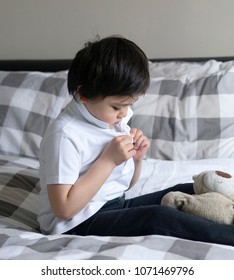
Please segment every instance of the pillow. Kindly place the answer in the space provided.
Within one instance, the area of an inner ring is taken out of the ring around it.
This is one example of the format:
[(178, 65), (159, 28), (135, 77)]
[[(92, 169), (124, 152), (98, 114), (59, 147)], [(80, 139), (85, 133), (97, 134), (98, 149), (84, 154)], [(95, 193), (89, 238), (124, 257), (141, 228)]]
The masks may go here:
[(41, 140), (48, 125), (57, 116), (64, 106), (68, 97), (66, 86), (67, 71), (62, 71), (55, 73), (29, 72), (14, 72), (0, 71), (0, 153), (5, 155), (24, 156), (35, 158), (37, 158)]
[(151, 145), (147, 155), (152, 158), (168, 160), (189, 160), (213, 158), (217, 158), (234, 157), (234, 111), (233, 107), (234, 101), (234, 61), (224, 62), (220, 62), (212, 60), (203, 63), (171, 62), (149, 63), (151, 81), (150, 86), (146, 94), (133, 104), (133, 108), (134, 113), (130, 125), (142, 129), (147, 137), (151, 140)]
[[(39, 231), (39, 225), (37, 221), (37, 217), (39, 206), (39, 189), (38, 166), (39, 165), (38, 161), (28, 158), (11, 158), (11, 162), (5, 159), (0, 158), (0, 218), (1, 222), (6, 222), (12, 226), (32, 231)], [(22, 162), (26, 160), (28, 162)]]

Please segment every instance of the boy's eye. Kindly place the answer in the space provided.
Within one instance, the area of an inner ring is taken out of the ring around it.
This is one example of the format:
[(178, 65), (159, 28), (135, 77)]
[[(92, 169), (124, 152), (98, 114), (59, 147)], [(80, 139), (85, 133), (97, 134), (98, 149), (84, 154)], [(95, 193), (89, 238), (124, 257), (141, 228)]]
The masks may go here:
[(120, 110), (120, 109), (114, 106), (112, 106), (114, 110), (117, 110), (115, 111), (119, 110)]

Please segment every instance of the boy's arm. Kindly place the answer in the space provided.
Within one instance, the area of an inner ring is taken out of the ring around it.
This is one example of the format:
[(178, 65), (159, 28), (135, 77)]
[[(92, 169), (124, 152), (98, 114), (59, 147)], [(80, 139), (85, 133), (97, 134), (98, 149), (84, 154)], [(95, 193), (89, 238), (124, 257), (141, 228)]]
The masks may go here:
[(64, 219), (69, 220), (87, 204), (99, 190), (111, 173), (115, 167), (113, 163), (106, 160), (100, 157), (89, 169), (85, 174), (78, 179), (73, 185), (65, 184), (52, 184), (48, 185), (48, 193), (52, 209), (57, 217)]
[(142, 160), (134, 160), (135, 168), (133, 176), (130, 184), (130, 188), (134, 186), (137, 182), (140, 176), (141, 172), (142, 164)]
[(57, 217), (68, 220), (72, 218), (76, 214), (92, 199), (99, 190), (110, 175), (115, 167), (120, 164), (132, 157), (137, 153), (133, 148), (133, 144), (131, 142), (132, 138), (129, 136), (118, 136), (111, 141), (104, 150), (100, 157), (93, 164), (86, 173), (79, 178), (77, 180), (73, 185), (55, 184), (48, 185), (48, 194), (52, 209)]

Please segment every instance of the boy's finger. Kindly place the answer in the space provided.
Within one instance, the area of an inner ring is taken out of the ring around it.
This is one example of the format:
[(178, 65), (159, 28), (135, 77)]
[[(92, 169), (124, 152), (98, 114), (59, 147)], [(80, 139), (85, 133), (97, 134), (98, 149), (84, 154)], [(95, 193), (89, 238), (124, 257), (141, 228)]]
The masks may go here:
[(131, 128), (130, 133), (131, 136), (134, 137), (136, 135), (137, 129), (135, 128)]

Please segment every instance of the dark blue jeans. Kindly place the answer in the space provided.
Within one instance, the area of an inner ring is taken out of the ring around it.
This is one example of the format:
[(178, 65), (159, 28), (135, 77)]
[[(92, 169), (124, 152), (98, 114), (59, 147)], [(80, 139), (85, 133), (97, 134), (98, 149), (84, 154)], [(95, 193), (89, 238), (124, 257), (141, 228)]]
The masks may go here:
[(234, 225), (228, 225), (220, 224), (200, 218), (190, 214), (182, 212), (176, 209), (160, 205), (162, 197), (169, 191), (181, 191), (189, 194), (193, 194), (193, 185), (189, 183), (190, 184), (180, 184), (168, 189), (130, 199), (125, 199), (124, 197), (118, 198), (108, 202), (95, 214), (84, 222), (65, 233), (68, 234), (78, 235), (121, 236), (137, 236), (150, 235), (154, 234), (172, 236), (192, 240), (230, 245), (234, 246)]

